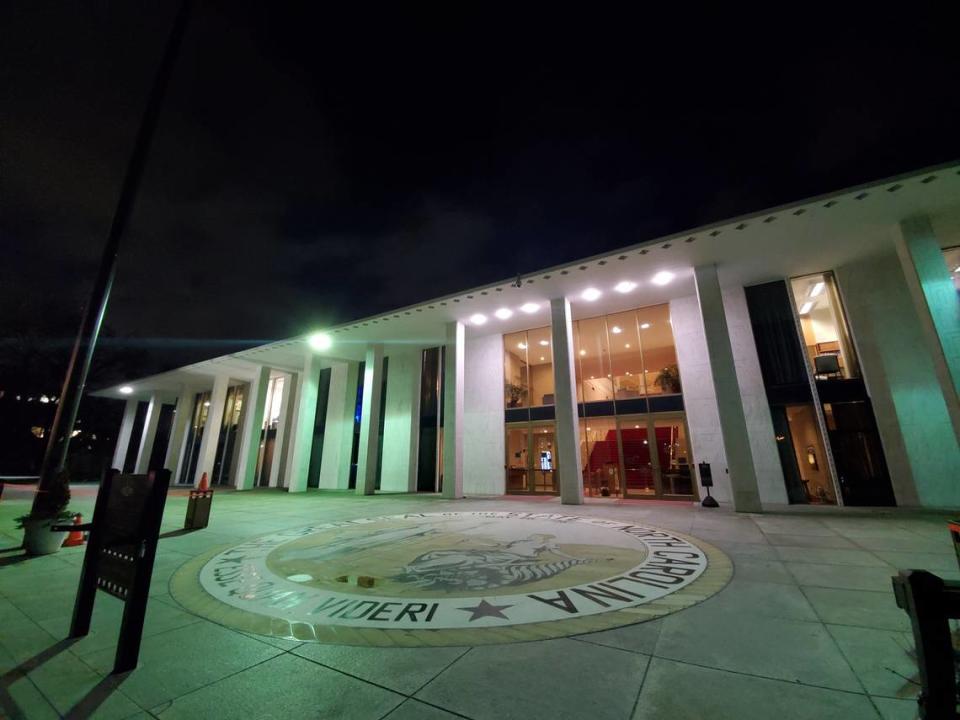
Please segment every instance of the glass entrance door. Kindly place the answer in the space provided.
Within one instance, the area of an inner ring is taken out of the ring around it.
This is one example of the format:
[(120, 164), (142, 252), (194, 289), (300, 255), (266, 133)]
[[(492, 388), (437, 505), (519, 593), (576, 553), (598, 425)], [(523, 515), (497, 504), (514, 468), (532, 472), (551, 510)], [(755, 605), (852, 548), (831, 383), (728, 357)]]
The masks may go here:
[(554, 423), (545, 423), (508, 425), (506, 432), (506, 493), (531, 493), (554, 494), (559, 492), (556, 470), (556, 443)]
[(635, 497), (655, 497), (658, 493), (651, 448), (647, 416), (628, 416), (620, 418), (619, 436), (623, 454), (624, 476), (624, 488), (626, 496)]
[(556, 444), (554, 423), (535, 425), (531, 428), (532, 450), (531, 454), (532, 468), (532, 492), (541, 493), (555, 493), (559, 492), (556, 473)]

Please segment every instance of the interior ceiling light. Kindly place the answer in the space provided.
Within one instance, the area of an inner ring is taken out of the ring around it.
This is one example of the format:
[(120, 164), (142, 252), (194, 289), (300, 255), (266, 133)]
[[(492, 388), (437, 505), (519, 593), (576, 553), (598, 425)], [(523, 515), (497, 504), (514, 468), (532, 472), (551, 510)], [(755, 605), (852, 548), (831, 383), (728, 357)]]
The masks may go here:
[(329, 349), (332, 345), (332, 339), (325, 333), (313, 333), (307, 339), (309, 347), (315, 351), (324, 351)]
[(602, 294), (598, 289), (590, 287), (592, 288), (588, 288), (582, 292), (581, 297), (584, 300), (592, 302), (600, 298)]
[(540, 340), (539, 343), (539, 345), (544, 346), (544, 347), (549, 345), (549, 341), (545, 340)]
[(527, 344), (523, 342), (521, 342), (518, 344), (518, 348), (523, 350), (527, 349)]
[(481, 326), (487, 322), (487, 317), (480, 313), (476, 313), (470, 317), (470, 322), (475, 325)]
[(579, 353), (581, 356), (585, 356), (586, 354), (586, 350), (581, 349), (579, 352)]
[(618, 283), (614, 286), (614, 290), (620, 293), (628, 293), (637, 287), (637, 283), (630, 281), (625, 280)]
[(118, 389), (119, 393), (126, 395), (131, 395), (134, 391), (132, 387), (128, 385), (124, 385)]
[(618, 334), (622, 333), (622, 329), (618, 326), (613, 326), (610, 331), (614, 334)]
[(823, 290), (825, 285), (823, 281), (819, 281), (814, 284), (810, 292), (810, 297), (817, 297)]
[(650, 327), (650, 323), (644, 322), (646, 323), (642, 323), (640, 326), (641, 329), (649, 329)]
[(625, 348), (629, 349), (632, 346), (628, 343), (626, 343), (625, 346)]
[(655, 284), (659, 286), (663, 286), (667, 284), (673, 280), (674, 274), (668, 271), (660, 271), (655, 274), (651, 280)]
[(799, 311), (799, 315), (804, 315), (808, 314), (813, 307), (815, 302), (810, 301), (806, 301), (801, 307)]
[(529, 302), (524, 304), (520, 307), (521, 311), (528, 314), (534, 313), (538, 311), (540, 307), (538, 303)]
[(505, 320), (509, 319), (513, 315), (513, 311), (507, 308), (501, 308), (496, 310), (494, 314), (498, 319)]
[(540, 361), (544, 361), (545, 359), (545, 357), (544, 356), (540, 356)]

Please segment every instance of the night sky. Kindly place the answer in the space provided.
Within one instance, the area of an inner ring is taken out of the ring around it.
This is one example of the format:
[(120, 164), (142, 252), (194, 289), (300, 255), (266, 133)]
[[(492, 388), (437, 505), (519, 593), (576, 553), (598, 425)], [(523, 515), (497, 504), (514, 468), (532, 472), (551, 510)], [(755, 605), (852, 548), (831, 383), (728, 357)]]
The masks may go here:
[[(766, 14), (701, 16), (684, 3), (677, 15), (620, 15), (591, 4), (566, 17), (551, 11), (522, 18), (515, 9), (394, 14), (370, 5), (352, 16), (330, 12), (328, 3), (293, 5), (197, 0), (169, 92), (130, 231), (123, 241), (118, 278), (106, 321), (111, 334), (144, 349), (136, 375), (283, 337), (640, 241), (715, 220), (960, 157), (960, 46), (956, 12), (922, 15), (918, 3), (889, 16), (874, 3), (853, 16), (808, 5)], [(88, 295), (139, 118), (173, 18), (176, 2), (4, 2), (0, 16), (0, 329), (28, 323), (55, 339)]]

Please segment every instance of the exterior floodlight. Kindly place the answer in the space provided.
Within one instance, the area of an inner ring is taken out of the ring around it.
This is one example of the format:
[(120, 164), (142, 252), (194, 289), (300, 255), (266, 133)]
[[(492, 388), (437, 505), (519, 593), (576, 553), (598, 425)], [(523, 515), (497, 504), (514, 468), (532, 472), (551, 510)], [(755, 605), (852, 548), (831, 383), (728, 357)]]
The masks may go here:
[(637, 283), (630, 281), (622, 281), (613, 287), (616, 292), (625, 294), (630, 292), (637, 287)]
[(478, 313), (470, 316), (470, 322), (475, 325), (484, 325), (487, 321), (487, 317), (482, 314)]
[(524, 304), (520, 307), (520, 310), (525, 313), (530, 314), (534, 313), (538, 311), (540, 307), (537, 303), (528, 302)]
[(652, 281), (655, 285), (663, 286), (667, 284), (673, 280), (674, 274), (670, 272), (666, 271), (660, 271), (653, 276)]
[(600, 298), (602, 294), (598, 289), (590, 287), (582, 292), (581, 298), (587, 301), (591, 302), (596, 300)]
[(324, 333), (314, 333), (307, 338), (307, 342), (310, 348), (315, 351), (327, 351), (332, 345), (332, 340), (328, 334)]
[(501, 320), (506, 320), (513, 316), (513, 311), (507, 308), (500, 308), (494, 313), (497, 318)]
[(123, 385), (118, 390), (120, 394), (126, 395), (131, 395), (134, 391), (132, 387), (128, 385)]

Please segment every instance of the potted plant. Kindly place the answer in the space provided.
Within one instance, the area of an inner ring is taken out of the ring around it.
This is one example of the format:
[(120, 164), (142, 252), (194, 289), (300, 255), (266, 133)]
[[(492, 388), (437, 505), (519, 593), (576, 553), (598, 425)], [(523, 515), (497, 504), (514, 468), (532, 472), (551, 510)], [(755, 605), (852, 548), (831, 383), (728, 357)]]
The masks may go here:
[(63, 544), (68, 533), (51, 531), (51, 526), (61, 523), (71, 518), (72, 514), (66, 510), (71, 497), (67, 471), (64, 469), (58, 472), (48, 490), (39, 493), (31, 512), (16, 519), (17, 527), (24, 530), (24, 548), (29, 555), (45, 555), (57, 552)]
[(675, 363), (664, 368), (660, 371), (653, 383), (665, 393), (681, 393), (681, 386), (678, 366)]
[(527, 395), (527, 386), (510, 383), (506, 383), (506, 388), (508, 396), (508, 407), (512, 408), (519, 407)]

